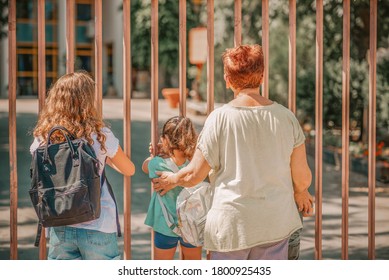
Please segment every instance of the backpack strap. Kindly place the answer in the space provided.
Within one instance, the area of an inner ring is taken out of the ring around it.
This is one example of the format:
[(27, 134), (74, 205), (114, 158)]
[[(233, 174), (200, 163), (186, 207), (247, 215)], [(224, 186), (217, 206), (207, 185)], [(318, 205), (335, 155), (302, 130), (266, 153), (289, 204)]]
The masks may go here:
[(165, 162), (169, 168), (170, 170), (171, 168), (172, 172), (177, 173), (179, 170), (178, 166), (175, 163), (171, 158), (165, 158), (164, 160)]
[(158, 193), (157, 192), (157, 197), (159, 202), (161, 206), (162, 211), (166, 222), (170, 229), (176, 234), (180, 236), (181, 236), (180, 231), (178, 227), (174, 222), (174, 220), (171, 214), (170, 214), (162, 200), (161, 195)]
[(116, 211), (116, 215), (117, 233), (120, 238), (122, 236), (121, 231), (121, 229), (119, 219), (118, 209), (117, 204), (114, 193), (112, 187), (106, 177), (105, 172), (105, 168), (104, 166), (103, 172), (101, 176), (101, 186), (102, 188), (105, 181), (107, 184), (107, 188), (115, 204)]
[(36, 237), (34, 245), (35, 247), (39, 247), (41, 236), (41, 234), (43, 226), (41, 221), (39, 221), (38, 224)]
[[(180, 231), (178, 227), (174, 222), (174, 220), (171, 214), (168, 210), (164, 203), (163, 203), (161, 195), (157, 192), (156, 195), (159, 202), (166, 222), (170, 229), (176, 234), (180, 236), (181, 236)], [(172, 159), (170, 158), (169, 158), (164, 159), (164, 160), (168, 167), (175, 173), (179, 171), (179, 169)]]

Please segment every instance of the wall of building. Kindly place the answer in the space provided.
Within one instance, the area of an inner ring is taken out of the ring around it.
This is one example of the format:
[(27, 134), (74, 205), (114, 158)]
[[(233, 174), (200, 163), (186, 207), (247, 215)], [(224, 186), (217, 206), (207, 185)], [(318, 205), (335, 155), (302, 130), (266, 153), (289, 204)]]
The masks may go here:
[(4, 38), (0, 40), (0, 98), (3, 97), (8, 97), (8, 38)]
[(65, 74), (66, 72), (66, 2), (67, 1), (57, 0), (58, 14), (58, 68), (58, 75), (60, 76)]
[[(123, 95), (123, 29), (122, 12), (121, 8), (122, 2), (121, 0), (111, 0), (109, 1), (103, 1), (103, 74), (104, 92), (107, 92), (108, 82), (108, 71), (107, 44), (112, 44), (113, 48), (113, 81), (114, 91), (118, 97)], [(57, 38), (58, 42), (58, 55), (57, 59), (58, 65), (58, 77), (66, 73), (66, 1), (61, 0), (57, 0), (58, 22)], [(8, 96), (7, 90), (8, 80), (8, 39), (3, 37), (0, 41), (0, 97), (4, 98)]]
[(113, 44), (113, 84), (117, 95), (122, 97), (123, 93), (123, 30), (122, 11), (120, 8), (122, 4), (122, 0), (113, 0), (109, 1), (103, 1), (103, 81), (107, 81), (108, 77), (107, 73), (108, 65), (106, 49), (106, 44), (111, 43)]

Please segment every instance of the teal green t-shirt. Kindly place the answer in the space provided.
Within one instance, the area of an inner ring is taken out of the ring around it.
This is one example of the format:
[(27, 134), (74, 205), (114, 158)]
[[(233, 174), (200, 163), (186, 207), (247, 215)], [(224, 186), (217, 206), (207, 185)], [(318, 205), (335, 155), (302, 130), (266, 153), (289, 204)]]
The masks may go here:
[[(175, 237), (177, 236), (168, 226), (165, 220), (156, 192), (153, 192), (148, 209), (147, 215), (145, 220), (145, 224), (153, 228), (153, 230), (159, 233), (169, 236)], [(167, 192), (166, 194), (162, 196), (162, 200), (170, 214), (171, 214), (175, 222), (177, 225), (176, 202), (177, 198), (179, 194), (183, 188), (178, 186)], [(173, 172), (168, 166), (163, 158), (156, 156), (150, 161), (148, 165), (149, 173), (149, 178), (154, 178), (159, 177), (154, 173), (157, 171), (168, 171)], [(190, 162), (186, 161), (183, 165), (177, 167), (180, 169), (186, 166)]]

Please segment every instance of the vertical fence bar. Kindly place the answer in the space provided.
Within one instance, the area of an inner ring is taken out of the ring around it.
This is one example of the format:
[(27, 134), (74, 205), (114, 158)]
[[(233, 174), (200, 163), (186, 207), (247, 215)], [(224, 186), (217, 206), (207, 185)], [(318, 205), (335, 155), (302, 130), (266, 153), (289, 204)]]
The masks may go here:
[(294, 113), (296, 113), (296, 0), (289, 0), (289, 78), (288, 106), (290, 110)]
[(349, 93), (350, 71), (350, 0), (343, 0), (343, 59), (342, 82), (342, 259), (348, 259), (348, 230), (349, 226), (348, 219), (349, 193), (349, 117), (350, 97)]
[(103, 43), (102, 42), (102, 0), (95, 0), (94, 4), (95, 6), (95, 85), (96, 97), (95, 101), (97, 110), (100, 116), (102, 115), (102, 47)]
[[(39, 108), (39, 112), (41, 111), (44, 105), (46, 96), (46, 54), (45, 47), (46, 49), (45, 40), (46, 36), (45, 35), (45, 0), (38, 0), (38, 60), (38, 86)], [(43, 260), (47, 259), (47, 252), (46, 241), (45, 230), (42, 230), (42, 232), (39, 249), (39, 259)]]
[[(207, 0), (207, 116), (214, 110), (214, 0)], [(209, 260), (210, 258), (210, 252), (208, 250), (205, 257)]]
[(158, 135), (158, 67), (158, 27), (158, 0), (152, 0), (151, 5), (151, 138), (153, 146), (155, 151), (157, 151)]
[(315, 259), (322, 259), (322, 153), (323, 117), (322, 107), (323, 101), (323, 0), (316, 0), (316, 84), (315, 125), (316, 129), (315, 146), (315, 178), (316, 208), (315, 239)]
[(375, 198), (376, 176), (376, 59), (377, 37), (377, 0), (370, 0), (370, 36), (369, 59), (369, 130), (368, 163), (368, 185), (369, 189), (368, 212), (368, 259), (375, 259)]
[(9, 0), (8, 5), (8, 29), (9, 51), (9, 87), (8, 91), (9, 101), (9, 146), (10, 180), (10, 259), (15, 261), (18, 257), (17, 225), (18, 188), (17, 171), (16, 123), (16, 69), (17, 65), (16, 58), (16, 0)]
[(262, 0), (262, 45), (264, 57), (264, 71), (263, 78), (262, 91), (262, 95), (267, 98), (269, 97), (269, 89), (268, 85), (269, 77), (269, 4), (268, 0)]
[[(123, 0), (123, 91), (124, 89), (123, 96), (124, 100), (123, 105), (124, 119), (123, 123), (124, 137), (124, 153), (131, 159), (131, 94), (132, 90), (131, 85), (132, 78), (131, 45), (131, 5), (130, 0)], [(124, 199), (124, 259), (127, 260), (131, 259), (131, 177), (125, 176), (124, 177), (123, 195)]]
[(46, 61), (45, 40), (46, 36), (45, 35), (45, 0), (38, 0), (38, 85), (39, 107), (39, 111), (42, 109), (45, 101), (46, 93)]
[(234, 45), (235, 47), (241, 45), (242, 43), (242, 24), (241, 20), (242, 16), (242, 1), (240, 0), (235, 0), (234, 3)]
[(66, 5), (66, 73), (70, 73), (74, 72), (75, 46), (75, 0), (67, 0)]
[[(151, 0), (151, 141), (154, 148), (154, 153), (158, 155), (158, 145), (157, 147), (158, 139), (158, 0)], [(151, 236), (152, 243), (151, 241), (151, 259), (154, 259), (154, 245), (153, 238), (154, 234), (152, 231)]]
[(187, 38), (186, 33), (186, 0), (179, 0), (179, 89), (180, 93), (179, 112), (181, 116), (186, 116), (186, 98), (187, 94), (186, 85), (186, 41)]
[(213, 111), (214, 107), (214, 0), (207, 0), (207, 116)]

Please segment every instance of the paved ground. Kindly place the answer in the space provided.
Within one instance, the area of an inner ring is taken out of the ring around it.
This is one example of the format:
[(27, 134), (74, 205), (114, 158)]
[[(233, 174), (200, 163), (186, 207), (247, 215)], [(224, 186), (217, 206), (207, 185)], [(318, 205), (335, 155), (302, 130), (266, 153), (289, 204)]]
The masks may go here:
[[(132, 158), (137, 168), (136, 174), (132, 179), (132, 259), (150, 259), (150, 231), (143, 223), (150, 196), (150, 184), (146, 175), (141, 172), (140, 166), (148, 152), (148, 144), (150, 140), (150, 100), (133, 99), (131, 109), (132, 120), (131, 125)], [(37, 116), (37, 102), (33, 100), (22, 100), (17, 101), (17, 144), (19, 200), (18, 205), (18, 250), (19, 259), (38, 259), (38, 249), (33, 246), (37, 221), (28, 196), (29, 182), (28, 170), (30, 159), (28, 149), (32, 139), (28, 133), (34, 126)], [(341, 259), (341, 174), (337, 167), (329, 164), (323, 164), (323, 237), (322, 241), (323, 259)], [(350, 176), (349, 227), (349, 259), (367, 259), (368, 236), (367, 232), (367, 176), (351, 172)], [(0, 176), (0, 259), (9, 259), (9, 183), (8, 124), (8, 100), (0, 100), (0, 163), (2, 176)], [(389, 259), (389, 185), (377, 182), (376, 213), (376, 259)], [(103, 101), (103, 114), (122, 143), (123, 135), (123, 125), (122, 121), (123, 113), (121, 99), (108, 99)], [(301, 259), (314, 259), (315, 230), (314, 226), (315, 218), (306, 218), (302, 240)], [(123, 193), (122, 189), (123, 183), (122, 177), (112, 170), (107, 170), (107, 175), (115, 189), (115, 193), (119, 201)], [(161, 124), (169, 117), (178, 114), (178, 110), (168, 108), (163, 100), (159, 100), (159, 119)], [(200, 130), (206, 117), (187, 112)], [(309, 155), (309, 163), (313, 172), (314, 160)], [(122, 202), (118, 209), (122, 214)], [(124, 239), (119, 239), (121, 247)]]

